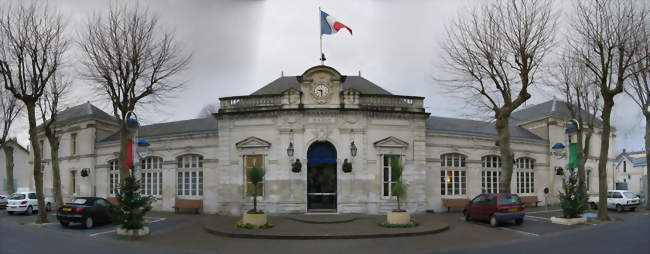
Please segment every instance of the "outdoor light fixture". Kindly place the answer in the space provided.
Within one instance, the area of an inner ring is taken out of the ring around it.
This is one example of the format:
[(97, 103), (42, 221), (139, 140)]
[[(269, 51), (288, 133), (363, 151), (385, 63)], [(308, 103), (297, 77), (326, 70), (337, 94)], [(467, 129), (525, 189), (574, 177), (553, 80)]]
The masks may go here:
[(552, 146), (552, 154), (558, 158), (558, 159), (563, 158), (566, 154), (565, 145), (559, 142)]
[(292, 142), (291, 141), (287, 149), (287, 154), (289, 157), (293, 157), (294, 153), (294, 147)]
[(355, 141), (352, 141), (350, 146), (350, 150), (352, 157), (355, 157), (357, 154), (357, 148), (354, 142)]

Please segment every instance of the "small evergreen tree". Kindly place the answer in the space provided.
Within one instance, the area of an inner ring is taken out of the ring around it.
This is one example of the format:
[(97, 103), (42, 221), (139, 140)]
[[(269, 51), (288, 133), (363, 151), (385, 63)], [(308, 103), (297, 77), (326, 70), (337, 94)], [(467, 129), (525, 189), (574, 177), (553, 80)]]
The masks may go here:
[(585, 188), (578, 188), (578, 184), (577, 175), (574, 170), (566, 170), (568, 171), (563, 180), (563, 192), (560, 192), (560, 203), (564, 218), (578, 218), (587, 208), (587, 197)]
[(402, 180), (402, 173), (403, 169), (399, 162), (398, 157), (394, 157), (394, 158), (391, 163), (391, 178), (395, 180), (396, 180), (396, 182), (392, 187), (391, 191), (391, 195), (396, 197), (397, 199), (397, 210), (401, 211), (402, 210), (400, 204), (400, 198), (403, 198), (406, 194), (406, 187)]
[(248, 171), (247, 176), (253, 187), (251, 191), (250, 190), (249, 195), (252, 195), (254, 199), (253, 198), (254, 204), (253, 213), (258, 213), (257, 206), (258, 187), (259, 185), (263, 180), (265, 174), (264, 170), (255, 163), (250, 171)]
[(119, 204), (113, 211), (112, 216), (114, 222), (121, 224), (123, 229), (136, 230), (144, 227), (144, 217), (147, 212), (151, 210), (151, 204), (154, 200), (150, 197), (146, 196), (144, 197), (140, 196), (140, 182), (135, 179), (133, 175), (128, 175), (120, 185), (120, 190), (116, 193), (116, 197), (119, 203)]

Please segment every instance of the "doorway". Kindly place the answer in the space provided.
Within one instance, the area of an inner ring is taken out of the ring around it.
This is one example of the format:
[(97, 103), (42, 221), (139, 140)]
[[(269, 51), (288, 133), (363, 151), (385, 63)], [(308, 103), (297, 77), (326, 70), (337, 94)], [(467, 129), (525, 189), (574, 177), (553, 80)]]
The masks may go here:
[(321, 211), (328, 212), (337, 211), (337, 176), (336, 149), (330, 142), (315, 142), (308, 148), (307, 157), (307, 210), (311, 212), (316, 212)]

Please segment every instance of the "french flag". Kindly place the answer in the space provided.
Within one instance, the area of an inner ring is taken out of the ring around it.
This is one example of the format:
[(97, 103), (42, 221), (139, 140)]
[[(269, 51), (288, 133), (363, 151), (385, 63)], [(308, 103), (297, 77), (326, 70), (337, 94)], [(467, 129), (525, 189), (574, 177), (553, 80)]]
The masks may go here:
[(321, 16), (321, 35), (326, 34), (333, 34), (337, 33), (340, 29), (344, 28), (347, 29), (352, 35), (352, 30), (348, 27), (340, 22), (334, 17), (321, 10), (320, 12)]

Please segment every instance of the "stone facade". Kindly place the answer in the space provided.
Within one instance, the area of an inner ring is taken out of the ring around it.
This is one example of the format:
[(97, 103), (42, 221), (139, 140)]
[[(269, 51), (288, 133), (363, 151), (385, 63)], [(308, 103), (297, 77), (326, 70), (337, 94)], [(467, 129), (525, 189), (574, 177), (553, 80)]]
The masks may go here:
[[(29, 150), (17, 143), (15, 139), (7, 141), (7, 145), (14, 147), (13, 148), (13, 152), (14, 162), (13, 173), (15, 185), (16, 190), (19, 188), (24, 189), (34, 189), (33, 173), (33, 169), (28, 162)], [(0, 147), (0, 184), (2, 184), (0, 189), (0, 193), (4, 194), (8, 194), (8, 188), (7, 183), (8, 181), (6, 171), (6, 160), (4, 151)]]
[[(153, 210), (172, 211), (176, 199), (196, 199), (204, 201), (202, 212), (237, 215), (253, 207), (245, 172), (254, 164), (263, 167), (266, 173), (258, 202), (259, 208), (272, 213), (302, 213), (312, 211), (311, 206), (317, 203), (339, 213), (384, 214), (396, 207), (396, 199), (390, 195), (391, 182), (391, 160), (398, 160), (403, 167), (403, 178), (408, 188), (403, 207), (413, 214), (428, 210), (445, 211), (441, 199), (446, 198), (471, 198), (484, 191), (496, 191), (489, 178), (492, 172), (498, 172), (498, 149), (495, 145), (496, 133), (491, 123), (458, 119), (432, 117), (424, 110), (423, 97), (393, 95), (359, 76), (345, 76), (328, 66), (315, 66), (299, 76), (282, 77), (248, 96), (220, 98), (220, 111), (209, 119), (195, 119), (140, 127), (139, 136), (152, 144), (143, 161), (138, 162), (138, 176), (146, 187), (145, 193), (158, 197)], [(57, 125), (61, 132), (61, 165), (64, 196), (112, 196), (117, 172), (114, 168), (119, 150), (119, 138), (115, 122), (90, 109), (87, 117)], [(514, 121), (512, 147), (521, 169), (516, 168), (512, 178), (512, 191), (523, 196), (536, 196), (544, 203), (543, 189), (548, 186), (551, 190), (549, 202), (555, 202), (562, 180), (554, 168), (566, 166), (566, 158), (552, 156), (551, 146), (557, 142), (566, 143), (565, 129), (568, 116), (561, 114), (538, 114)], [(601, 138), (597, 134), (592, 140), (592, 156), (586, 165), (590, 170), (590, 193), (597, 193), (597, 157)], [(614, 167), (614, 134), (610, 139), (611, 161), (608, 176)], [(51, 168), (46, 164), (46, 191), (51, 192)], [(292, 164), (297, 158), (302, 164), (301, 172), (291, 172)], [(352, 173), (342, 172), (342, 163), (347, 159), (352, 165)], [(70, 152), (73, 133), (76, 138), (77, 154)], [(81, 169), (89, 169), (89, 177), (79, 177)], [(329, 157), (321, 159), (323, 149), (330, 149)], [(92, 109), (92, 105), (85, 104), (80, 106)], [(333, 180), (326, 184), (320, 181)]]

